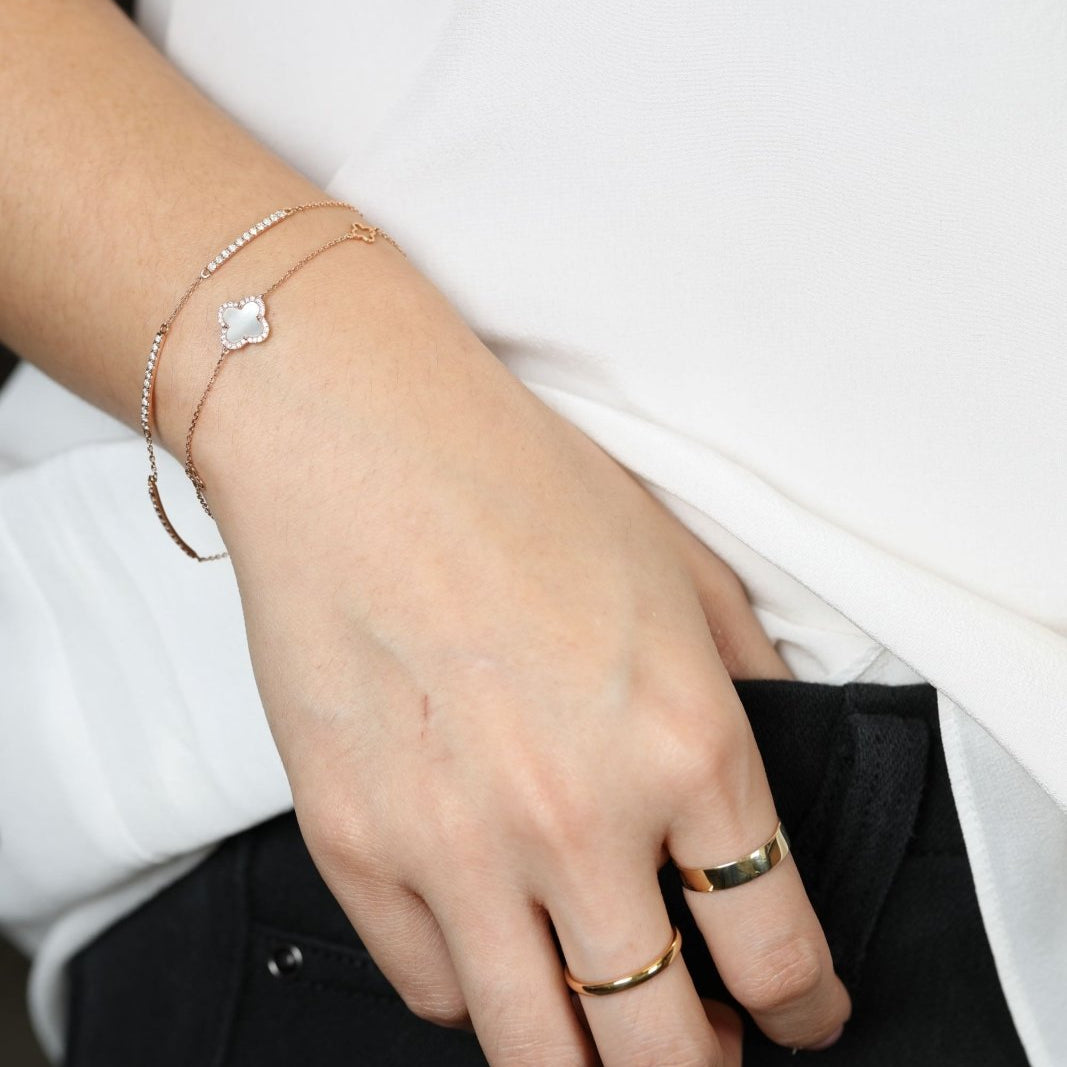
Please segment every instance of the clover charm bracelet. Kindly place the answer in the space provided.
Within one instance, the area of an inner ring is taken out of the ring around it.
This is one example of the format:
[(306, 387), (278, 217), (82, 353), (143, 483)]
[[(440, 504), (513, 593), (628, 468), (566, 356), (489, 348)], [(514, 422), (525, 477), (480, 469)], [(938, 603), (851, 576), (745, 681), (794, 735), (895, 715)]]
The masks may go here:
[[(330, 249), (351, 241), (374, 244), (380, 237), (403, 253), (389, 235), (379, 228), (356, 221), (342, 234), (313, 250), (292, 266), (262, 293), (223, 303), (218, 310), (221, 350), (212, 373), (194, 410), (185, 440), (185, 471), (193, 486), (203, 510), (211, 517), (212, 513), (205, 492), (206, 486), (193, 460), (192, 447), (196, 429), (206, 402), (228, 357), (247, 346), (261, 344), (272, 334), (267, 314), (266, 298), (317, 257)], [(201, 561), (224, 558), (224, 554), (208, 557), (193, 556)]]

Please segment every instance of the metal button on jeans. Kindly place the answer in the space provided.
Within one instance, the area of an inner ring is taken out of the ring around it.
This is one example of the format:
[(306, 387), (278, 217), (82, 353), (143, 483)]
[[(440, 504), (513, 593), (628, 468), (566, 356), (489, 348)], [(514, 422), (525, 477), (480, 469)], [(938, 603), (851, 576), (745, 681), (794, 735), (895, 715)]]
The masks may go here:
[(277, 948), (269, 959), (267, 965), (270, 974), (276, 978), (286, 978), (296, 973), (301, 969), (303, 962), (303, 956), (301, 950), (296, 945), (285, 945)]

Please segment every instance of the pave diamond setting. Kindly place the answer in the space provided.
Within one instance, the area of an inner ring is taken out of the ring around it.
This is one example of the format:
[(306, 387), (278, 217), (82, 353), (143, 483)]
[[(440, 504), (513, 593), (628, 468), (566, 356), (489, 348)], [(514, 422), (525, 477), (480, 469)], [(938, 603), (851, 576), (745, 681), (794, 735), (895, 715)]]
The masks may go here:
[(268, 339), (270, 328), (266, 316), (266, 310), (263, 298), (259, 296), (249, 296), (241, 300), (224, 303), (219, 309), (218, 318), (221, 330), (221, 345), (228, 350), (237, 350), (249, 344), (256, 344)]

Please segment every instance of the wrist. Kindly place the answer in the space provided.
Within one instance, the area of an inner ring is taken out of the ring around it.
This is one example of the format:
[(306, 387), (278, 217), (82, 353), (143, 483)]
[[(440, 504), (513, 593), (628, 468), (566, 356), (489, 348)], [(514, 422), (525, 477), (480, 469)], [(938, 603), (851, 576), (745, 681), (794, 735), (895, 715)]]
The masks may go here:
[[(192, 414), (223, 349), (218, 314), (222, 304), (262, 293), (285, 269), (314, 247), (342, 233), (356, 216), (337, 207), (275, 222), (270, 232), (262, 232), (238, 254), (227, 257), (213, 271), (202, 265), (181, 286), (196, 281), (196, 288), (184, 299), (179, 313), (173, 314), (174, 295), (170, 296), (166, 313), (172, 318), (159, 356), (155, 380), (153, 422), (157, 443), (184, 462), (184, 442)], [(215, 251), (211, 248), (205, 251), (205, 262)]]
[[(229, 542), (237, 518), (278, 512), (277, 501), (297, 491), (292, 481), (313, 465), (316, 484), (329, 485), (322, 471), (332, 463), (340, 464), (336, 484), (344, 479), (350, 491), (361, 466), (429, 431), (435, 415), (462, 402), (476, 390), (473, 379), (496, 372), (515, 384), (436, 290), (397, 251), (381, 241), (369, 246), (353, 240), (317, 259), (265, 299), (270, 331), (265, 341), (228, 353), (198, 424), (191, 452), (215, 517)], [(192, 355), (171, 392), (172, 398), (163, 433), (167, 447), (183, 460), (189, 420), (221, 351), (217, 313), (219, 303), (262, 292), (263, 285), (235, 283), (216, 289), (202, 318), (215, 326), (196, 354), (187, 332), (176, 352)], [(271, 254), (269, 263), (247, 264), (245, 274), (270, 283), (323, 238), (304, 232), (299, 250), (288, 260)], [(325, 236), (337, 237), (337, 221)]]

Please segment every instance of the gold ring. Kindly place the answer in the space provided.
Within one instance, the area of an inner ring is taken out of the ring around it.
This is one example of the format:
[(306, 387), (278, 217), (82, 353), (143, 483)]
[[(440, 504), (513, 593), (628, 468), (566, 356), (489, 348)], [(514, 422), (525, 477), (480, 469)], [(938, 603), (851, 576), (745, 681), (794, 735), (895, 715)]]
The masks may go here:
[(664, 952), (652, 962), (639, 970), (612, 980), (597, 982), (586, 982), (575, 978), (567, 968), (563, 969), (565, 980), (570, 989), (583, 996), (605, 996), (621, 992), (647, 982), (666, 969), (678, 954), (681, 946), (681, 934), (677, 927), (674, 927), (672, 940)]
[(685, 868), (675, 863), (685, 888), (697, 892), (708, 893), (745, 884), (772, 869), (789, 854), (791, 846), (779, 820), (774, 834), (767, 843), (751, 853), (733, 862), (708, 868)]

